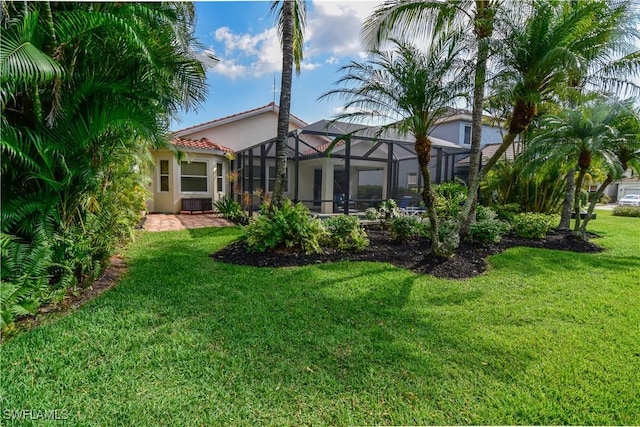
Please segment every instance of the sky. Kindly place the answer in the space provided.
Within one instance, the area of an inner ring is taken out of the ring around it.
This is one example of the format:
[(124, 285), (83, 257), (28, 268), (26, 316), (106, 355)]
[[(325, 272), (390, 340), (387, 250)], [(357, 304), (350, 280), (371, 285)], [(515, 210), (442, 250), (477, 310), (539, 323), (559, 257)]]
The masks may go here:
[[(181, 113), (179, 122), (173, 122), (172, 130), (176, 130), (262, 106), (274, 101), (278, 104), (281, 73), (281, 49), (274, 16), (269, 14), (270, 2), (266, 1), (196, 2), (196, 22), (195, 35), (204, 48), (213, 52), (220, 61), (206, 72), (209, 91), (207, 99), (197, 111)], [(305, 33), (304, 58), (300, 75), (293, 77), (291, 113), (309, 123), (333, 117), (340, 109), (340, 100), (336, 99), (318, 101), (319, 96), (334, 88), (334, 83), (343, 75), (337, 71), (352, 60), (360, 61), (364, 58), (360, 41), (360, 30), (363, 22), (380, 2), (365, 0), (313, 0), (307, 2), (307, 24)]]

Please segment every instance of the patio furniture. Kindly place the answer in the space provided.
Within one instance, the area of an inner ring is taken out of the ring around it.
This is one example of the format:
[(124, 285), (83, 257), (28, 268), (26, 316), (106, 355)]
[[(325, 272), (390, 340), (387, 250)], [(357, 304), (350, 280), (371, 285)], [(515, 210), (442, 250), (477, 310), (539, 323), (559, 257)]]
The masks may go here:
[(413, 201), (411, 196), (403, 196), (403, 197), (398, 204), (398, 206), (400, 213), (406, 215), (411, 216), (426, 214), (426, 210), (417, 206), (410, 205)]

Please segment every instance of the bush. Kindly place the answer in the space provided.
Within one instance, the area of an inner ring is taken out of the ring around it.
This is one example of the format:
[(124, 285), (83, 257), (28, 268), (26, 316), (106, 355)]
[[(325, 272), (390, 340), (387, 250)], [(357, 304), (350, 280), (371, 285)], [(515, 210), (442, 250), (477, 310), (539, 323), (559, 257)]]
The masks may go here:
[(380, 218), (380, 214), (378, 210), (378, 209), (371, 207), (365, 210), (364, 215), (365, 219), (372, 221), (376, 221)]
[(216, 201), (214, 205), (217, 211), (225, 218), (231, 221), (236, 224), (243, 225), (248, 224), (249, 219), (245, 212), (239, 203), (230, 198), (223, 198), (223, 199)]
[(468, 190), (466, 186), (463, 182), (455, 181), (451, 181), (440, 184), (434, 186), (434, 190), (436, 195), (435, 200), (435, 205), (438, 217), (441, 219), (457, 219), (461, 210), (462, 205), (465, 201)]
[(266, 209), (261, 209), (261, 213), (256, 220), (249, 223), (243, 230), (243, 239), (250, 252), (265, 252), (270, 250), (287, 248), (293, 250), (301, 250), (308, 254), (315, 253), (322, 253), (321, 242), (326, 238), (327, 232), (321, 220), (310, 217), (308, 209), (301, 203), (295, 205), (289, 200), (285, 200), (282, 208), (273, 208), (271, 213), (266, 212)]
[(491, 208), (480, 205), (477, 206), (476, 215), (476, 220), (477, 222), (481, 222), (487, 220), (495, 220), (497, 217), (497, 213), (492, 209)]
[(505, 221), (512, 222), (513, 217), (517, 214), (521, 212), (520, 204), (516, 203), (510, 203), (503, 205), (496, 205), (494, 208), (498, 219)]
[(324, 225), (329, 235), (327, 238), (329, 245), (342, 250), (362, 250), (370, 244), (366, 233), (363, 227), (361, 226), (357, 217), (345, 215), (339, 215), (328, 218), (324, 221)]
[(507, 222), (491, 218), (485, 218), (472, 225), (469, 231), (470, 237), (475, 241), (483, 243), (498, 243), (504, 234), (510, 230), (510, 226)]
[(616, 206), (613, 210), (612, 215), (614, 216), (635, 217), (639, 217), (640, 219), (640, 207), (626, 206)]
[(532, 239), (539, 239), (544, 238), (549, 231), (554, 228), (558, 221), (557, 215), (552, 215), (537, 213), (522, 213), (514, 216), (512, 222), (513, 230), (517, 236)]
[(390, 234), (394, 239), (402, 241), (411, 238), (428, 234), (428, 222), (424, 222), (420, 219), (414, 216), (402, 216), (392, 220), (390, 223)]
[(439, 238), (442, 245), (441, 247), (442, 253), (446, 256), (450, 256), (454, 254), (455, 250), (459, 247), (460, 243), (459, 230), (459, 225), (458, 221), (451, 219), (446, 219), (448, 220), (441, 221), (439, 225)]

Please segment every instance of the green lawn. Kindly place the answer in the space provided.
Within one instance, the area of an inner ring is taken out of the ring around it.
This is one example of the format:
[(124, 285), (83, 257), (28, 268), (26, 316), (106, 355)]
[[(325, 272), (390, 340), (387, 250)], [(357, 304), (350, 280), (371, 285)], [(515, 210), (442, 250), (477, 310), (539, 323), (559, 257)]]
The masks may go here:
[(640, 220), (600, 212), (591, 229), (604, 237), (596, 241), (608, 250), (599, 254), (579, 254), (519, 247), (490, 258), (492, 268), (482, 276), (466, 281), (443, 280), (417, 275), (386, 264), (348, 262), (299, 268), (262, 269), (214, 263), (208, 254), (234, 240), (240, 234), (233, 228), (143, 234), (127, 253), (130, 270), (119, 286), (71, 314), (10, 340), (1, 347), (1, 414), (3, 425), (30, 425), (24, 420), (9, 420), (14, 410), (57, 411), (70, 425), (185, 426), (245, 425), (496, 424), (640, 424)]

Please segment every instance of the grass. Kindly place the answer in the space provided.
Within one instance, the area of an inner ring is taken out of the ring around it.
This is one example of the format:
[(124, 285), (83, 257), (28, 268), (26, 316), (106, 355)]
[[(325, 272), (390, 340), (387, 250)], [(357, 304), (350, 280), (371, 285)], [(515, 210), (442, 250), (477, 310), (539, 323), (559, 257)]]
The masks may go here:
[(640, 424), (640, 226), (637, 218), (613, 217), (601, 211), (592, 225), (606, 251), (599, 254), (581, 254), (518, 247), (491, 258), (491, 271), (467, 281), (448, 281), (414, 274), (386, 264), (347, 262), (298, 268), (262, 269), (214, 263), (208, 254), (236, 239), (238, 230), (230, 228), (143, 234), (128, 252), (130, 270), (119, 286), (74, 312), (6, 342), (1, 349), (1, 405), (3, 425), (30, 425), (33, 414), (16, 421), (14, 410), (59, 411), (69, 425), (199, 426), (204, 425), (537, 424)]

